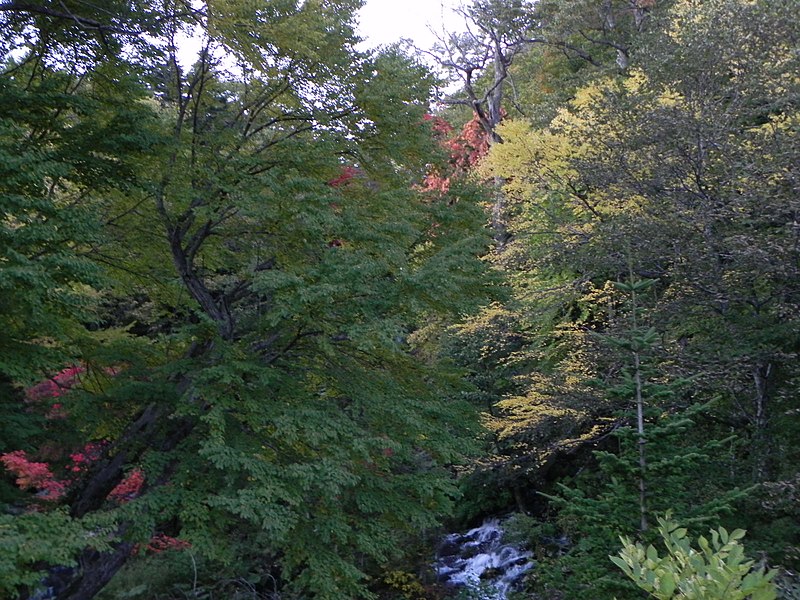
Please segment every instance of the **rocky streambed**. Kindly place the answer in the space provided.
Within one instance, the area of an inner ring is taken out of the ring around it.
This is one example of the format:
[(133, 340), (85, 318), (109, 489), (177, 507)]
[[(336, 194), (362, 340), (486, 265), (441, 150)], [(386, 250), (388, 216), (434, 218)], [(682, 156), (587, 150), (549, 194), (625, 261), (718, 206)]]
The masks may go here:
[(440, 583), (455, 590), (462, 588), (473, 590), (474, 598), (482, 600), (505, 600), (509, 592), (514, 590), (521, 581), (524, 575), (534, 564), (532, 553), (516, 545), (504, 541), (504, 533), (501, 519), (488, 519), (480, 526), (463, 533), (451, 533), (443, 539), (437, 552), (437, 557), (434, 567)]

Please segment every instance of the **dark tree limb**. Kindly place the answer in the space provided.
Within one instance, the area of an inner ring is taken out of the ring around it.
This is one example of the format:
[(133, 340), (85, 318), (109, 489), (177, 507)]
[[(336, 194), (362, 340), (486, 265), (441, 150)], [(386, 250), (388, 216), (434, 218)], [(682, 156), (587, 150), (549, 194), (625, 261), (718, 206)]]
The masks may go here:
[(70, 11), (62, 4), (63, 11), (55, 10), (47, 6), (40, 5), (27, 2), (22, 2), (12, 1), (0, 3), (0, 12), (25, 13), (42, 15), (56, 19), (72, 21), (82, 28), (102, 32), (126, 34), (138, 34), (143, 32), (137, 30), (127, 29), (98, 21), (94, 19), (81, 16)]

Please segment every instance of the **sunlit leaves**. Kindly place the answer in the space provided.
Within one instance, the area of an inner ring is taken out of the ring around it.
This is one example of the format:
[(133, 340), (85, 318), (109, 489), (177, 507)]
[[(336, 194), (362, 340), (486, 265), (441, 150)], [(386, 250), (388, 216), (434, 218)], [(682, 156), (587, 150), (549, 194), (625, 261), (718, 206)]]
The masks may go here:
[(777, 597), (775, 587), (772, 583), (777, 571), (754, 570), (754, 561), (745, 559), (744, 549), (740, 542), (746, 533), (740, 529), (729, 532), (724, 528), (710, 531), (711, 541), (701, 535), (697, 540), (700, 550), (693, 548), (686, 529), (671, 521), (669, 515), (659, 519), (659, 532), (667, 552), (663, 558), (652, 544), (646, 547), (622, 536), (623, 547), (618, 556), (610, 556), (611, 561), (639, 586), (653, 597), (662, 600), (729, 599), (772, 600)]

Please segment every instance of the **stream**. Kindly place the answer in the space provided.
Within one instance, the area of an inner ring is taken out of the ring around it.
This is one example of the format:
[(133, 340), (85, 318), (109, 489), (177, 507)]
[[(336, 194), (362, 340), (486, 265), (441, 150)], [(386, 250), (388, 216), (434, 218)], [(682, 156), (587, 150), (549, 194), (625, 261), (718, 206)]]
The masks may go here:
[(513, 544), (504, 543), (503, 537), (504, 533), (499, 519), (488, 519), (480, 526), (462, 534), (458, 533), (449, 534), (441, 541), (434, 566), (439, 581), (447, 587), (456, 590), (460, 588), (474, 589), (476, 600), (505, 600), (509, 592), (514, 590), (515, 586), (520, 583), (524, 575), (534, 564), (531, 553)]

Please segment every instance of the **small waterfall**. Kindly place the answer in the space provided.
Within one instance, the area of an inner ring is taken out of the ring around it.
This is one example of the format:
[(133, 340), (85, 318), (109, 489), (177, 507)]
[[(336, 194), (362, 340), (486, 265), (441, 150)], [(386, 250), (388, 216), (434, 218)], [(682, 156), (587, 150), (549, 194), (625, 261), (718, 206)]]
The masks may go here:
[(468, 587), (479, 591), (481, 600), (505, 600), (506, 596), (522, 578), (525, 572), (533, 566), (532, 553), (521, 549), (514, 545), (503, 543), (503, 530), (499, 519), (489, 519), (480, 526), (462, 534), (454, 533), (445, 537), (440, 545), (434, 565), (439, 581), (446, 586), (455, 588)]

